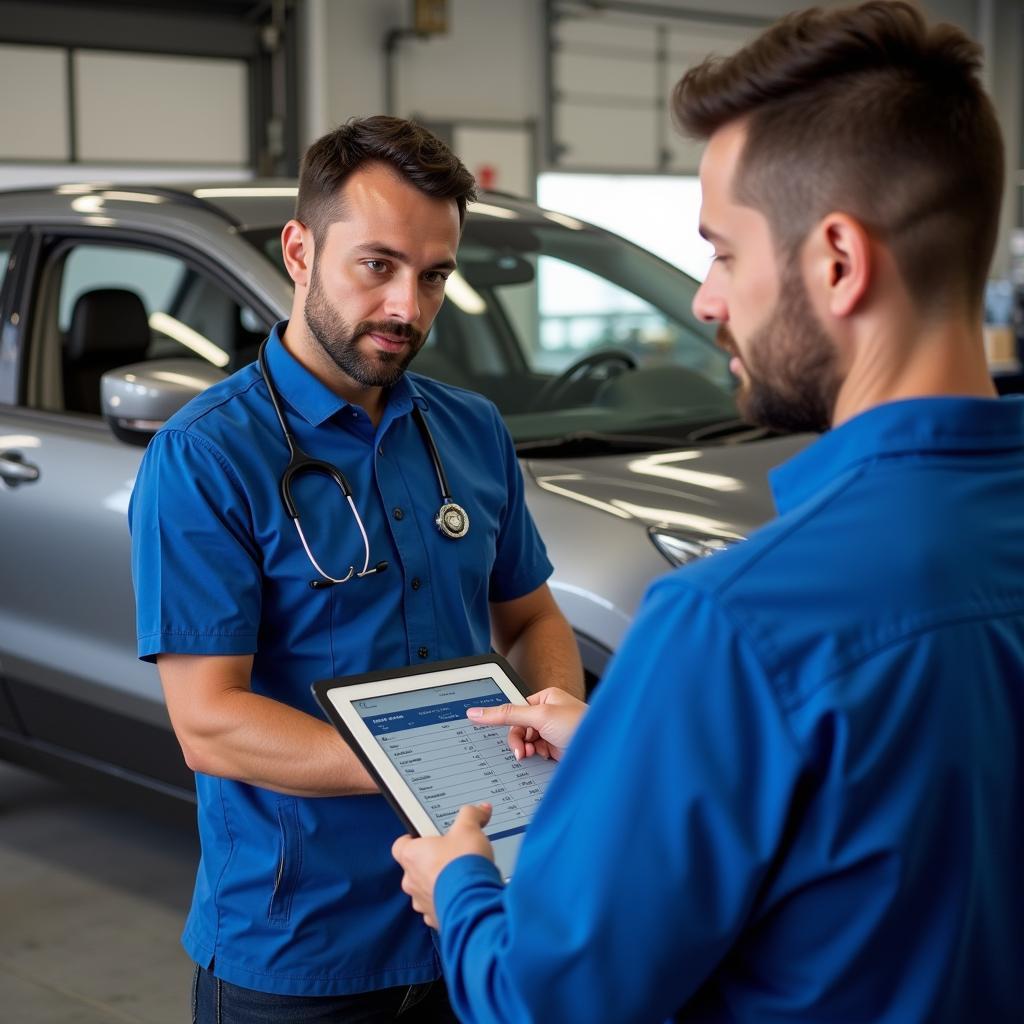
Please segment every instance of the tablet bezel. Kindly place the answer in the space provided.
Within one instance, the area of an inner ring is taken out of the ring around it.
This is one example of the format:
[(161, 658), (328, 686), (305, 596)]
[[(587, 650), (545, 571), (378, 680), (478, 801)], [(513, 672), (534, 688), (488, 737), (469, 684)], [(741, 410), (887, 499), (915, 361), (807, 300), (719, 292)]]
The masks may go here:
[[(418, 690), (487, 678), (492, 679), (511, 703), (526, 704), (526, 688), (509, 663), (498, 654), (428, 663), (422, 666), (373, 672), (317, 682), (311, 687), (318, 702), (380, 788), (383, 794), (411, 833), (420, 836), (436, 836), (441, 834), (424, 807), (389, 759), (353, 705), (356, 700), (407, 693)], [(332, 694), (337, 694), (340, 700), (336, 704)]]

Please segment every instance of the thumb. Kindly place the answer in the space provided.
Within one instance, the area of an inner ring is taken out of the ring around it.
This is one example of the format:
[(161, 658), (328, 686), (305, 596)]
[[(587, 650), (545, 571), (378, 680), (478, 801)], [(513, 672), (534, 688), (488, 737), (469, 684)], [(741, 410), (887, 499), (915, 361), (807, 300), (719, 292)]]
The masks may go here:
[(546, 714), (545, 709), (539, 706), (533, 706), (510, 704), (478, 708), (468, 708), (466, 712), (467, 718), (480, 725), (514, 726), (533, 726), (539, 730)]
[(488, 802), (479, 804), (468, 804), (461, 807), (451, 827), (450, 832), (467, 828), (482, 829), (490, 820), (492, 812), (492, 807)]
[(413, 837), (407, 834), (398, 837), (393, 843), (391, 852), (394, 859), (402, 864), (402, 857), (408, 845), (414, 841)]

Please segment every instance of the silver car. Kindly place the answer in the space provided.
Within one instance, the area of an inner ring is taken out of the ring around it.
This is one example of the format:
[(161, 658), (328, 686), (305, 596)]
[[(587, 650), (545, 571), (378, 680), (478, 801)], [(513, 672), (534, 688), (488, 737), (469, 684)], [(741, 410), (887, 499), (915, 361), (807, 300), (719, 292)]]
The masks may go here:
[[(269, 327), (290, 310), (292, 289), (280, 263), (279, 230), (294, 209), (294, 181), (180, 188), (78, 185), (0, 195), (0, 637), (0, 756), (45, 769), (67, 769), (79, 781), (120, 780), (192, 800), (192, 780), (168, 725), (156, 670), (137, 661), (126, 511), (143, 444), (175, 409), (222, 375), (252, 360)], [(773, 514), (766, 472), (808, 442), (806, 438), (770, 436), (737, 420), (726, 357), (690, 311), (695, 281), (617, 236), (509, 196), (489, 194), (471, 208), (447, 300), (413, 370), (484, 393), (498, 405), (518, 447), (531, 508), (556, 568), (550, 586), (577, 634), (590, 684), (599, 678), (651, 579), (675, 566), (737, 541)]]

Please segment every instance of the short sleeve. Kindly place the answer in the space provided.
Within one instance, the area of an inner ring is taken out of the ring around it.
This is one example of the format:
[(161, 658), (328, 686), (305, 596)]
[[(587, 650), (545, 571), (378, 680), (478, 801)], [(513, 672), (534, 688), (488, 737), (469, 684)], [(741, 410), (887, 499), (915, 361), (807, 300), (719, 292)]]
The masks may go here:
[(132, 536), (132, 568), (136, 599), (138, 656), (152, 662), (159, 653), (181, 653), (203, 655), (255, 653), (261, 609), (261, 576), (259, 558), (253, 540), (249, 507), (242, 485), (224, 456), (207, 440), (181, 430), (160, 431), (150, 443), (136, 480), (129, 509), (129, 525)]
[(489, 600), (496, 602), (512, 600), (530, 593), (546, 581), (553, 569), (542, 540), (525, 501), (523, 476), (511, 437), (496, 411), (494, 417), (502, 469), (505, 476), (507, 499), (505, 514), (499, 526), (494, 560), (489, 585)]

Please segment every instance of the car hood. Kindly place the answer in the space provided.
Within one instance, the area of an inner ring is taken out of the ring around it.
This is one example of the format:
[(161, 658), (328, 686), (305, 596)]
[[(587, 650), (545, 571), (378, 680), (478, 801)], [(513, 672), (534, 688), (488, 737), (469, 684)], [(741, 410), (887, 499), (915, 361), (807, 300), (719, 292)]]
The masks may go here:
[(813, 435), (794, 435), (746, 442), (643, 453), (591, 456), (563, 459), (531, 459), (525, 464), (536, 485), (547, 492), (603, 512), (618, 519), (634, 520), (643, 527), (673, 528), (710, 537), (740, 539), (775, 516), (775, 507), (768, 482), (768, 470), (782, 463), (813, 442)]

